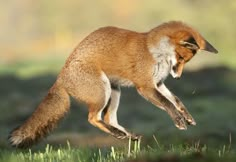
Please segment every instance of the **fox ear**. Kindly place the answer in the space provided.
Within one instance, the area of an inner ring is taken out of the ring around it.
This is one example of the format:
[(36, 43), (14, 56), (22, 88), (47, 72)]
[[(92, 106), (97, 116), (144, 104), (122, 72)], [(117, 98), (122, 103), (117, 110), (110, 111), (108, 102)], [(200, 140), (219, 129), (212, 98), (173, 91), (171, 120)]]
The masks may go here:
[(188, 38), (190, 39), (185, 40), (181, 40), (179, 43), (180, 45), (185, 47), (186, 48), (193, 50), (198, 50), (199, 48), (199, 47), (194, 38), (192, 37)]
[(203, 50), (213, 53), (217, 54), (218, 52), (206, 39), (205, 42), (205, 46)]

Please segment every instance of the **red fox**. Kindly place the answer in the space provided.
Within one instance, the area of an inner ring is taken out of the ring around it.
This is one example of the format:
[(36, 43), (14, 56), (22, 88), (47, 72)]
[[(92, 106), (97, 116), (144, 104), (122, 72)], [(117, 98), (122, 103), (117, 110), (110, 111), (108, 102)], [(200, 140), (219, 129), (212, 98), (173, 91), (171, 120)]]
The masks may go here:
[(180, 78), (185, 64), (200, 50), (205, 50), (214, 53), (219, 52), (195, 30), (182, 22), (172, 21), (160, 25), (148, 32), (142, 33), (136, 32), (115, 27), (107, 27), (101, 28), (93, 32), (84, 39), (75, 49), (66, 61), (64, 66), (58, 76), (56, 81), (46, 96), (31, 116), (19, 127), (15, 129), (10, 133), (9, 138), (11, 145), (20, 148), (24, 148), (29, 147), (37, 141), (48, 134), (54, 128), (58, 122), (66, 113), (69, 109), (70, 105), (69, 95), (81, 102), (85, 103), (88, 107), (88, 120), (92, 125), (113, 136), (120, 139), (129, 138), (136, 140), (141, 136), (131, 133), (117, 122), (117, 113), (120, 96), (120, 86), (134, 86), (137, 90), (139, 94), (156, 106), (166, 111), (173, 121), (176, 127), (182, 130), (187, 129), (186, 124), (195, 125), (195, 121), (183, 104), (173, 93), (168, 90), (164, 83), (165, 80), (170, 73), (173, 78)]

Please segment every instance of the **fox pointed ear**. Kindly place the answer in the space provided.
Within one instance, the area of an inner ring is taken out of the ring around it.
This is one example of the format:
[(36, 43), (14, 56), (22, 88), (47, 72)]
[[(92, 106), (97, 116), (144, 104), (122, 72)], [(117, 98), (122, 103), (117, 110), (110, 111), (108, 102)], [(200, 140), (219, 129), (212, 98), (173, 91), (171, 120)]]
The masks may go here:
[(185, 47), (186, 48), (193, 50), (198, 50), (199, 48), (199, 47), (194, 38), (192, 37), (188, 38), (190, 39), (185, 40), (181, 40), (179, 43), (180, 45)]
[(218, 52), (206, 39), (205, 41), (205, 48), (204, 46), (203, 50), (213, 53), (217, 54)]

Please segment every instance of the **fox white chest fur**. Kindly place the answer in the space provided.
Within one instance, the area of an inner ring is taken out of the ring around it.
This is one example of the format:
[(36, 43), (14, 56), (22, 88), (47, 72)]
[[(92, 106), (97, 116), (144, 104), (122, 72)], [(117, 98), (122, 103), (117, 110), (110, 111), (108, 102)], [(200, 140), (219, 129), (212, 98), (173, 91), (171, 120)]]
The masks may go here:
[(171, 65), (175, 64), (176, 62), (174, 47), (169, 43), (169, 39), (168, 37), (165, 37), (161, 38), (159, 43), (155, 46), (150, 48), (150, 52), (153, 56), (156, 61), (156, 63), (153, 70), (153, 77), (155, 84), (161, 82), (162, 82), (166, 79), (169, 74), (171, 70)]

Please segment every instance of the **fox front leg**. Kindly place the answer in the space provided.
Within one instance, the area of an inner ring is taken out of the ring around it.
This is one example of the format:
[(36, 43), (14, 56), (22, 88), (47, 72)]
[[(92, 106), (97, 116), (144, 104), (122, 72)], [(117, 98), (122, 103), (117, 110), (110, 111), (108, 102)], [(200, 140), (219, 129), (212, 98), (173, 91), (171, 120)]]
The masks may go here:
[(169, 90), (165, 85), (163, 82), (162, 84), (158, 85), (157, 86), (157, 90), (163, 94), (166, 98), (174, 104), (176, 108), (183, 116), (188, 124), (195, 125), (196, 125), (196, 122), (195, 121), (184, 105), (179, 98), (169, 91)]
[(142, 96), (149, 101), (155, 105), (155, 106), (164, 108), (169, 115), (173, 121), (176, 127), (182, 130), (186, 130), (187, 128), (184, 117), (177, 110), (172, 102), (171, 102), (163, 95), (157, 89), (149, 87), (138, 87), (137, 89), (140, 95)]

